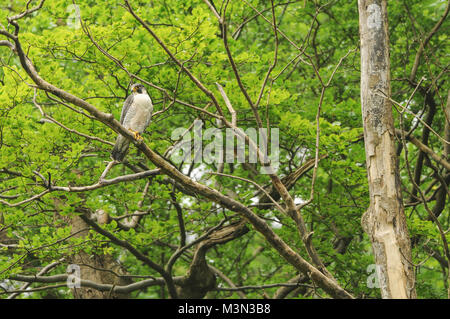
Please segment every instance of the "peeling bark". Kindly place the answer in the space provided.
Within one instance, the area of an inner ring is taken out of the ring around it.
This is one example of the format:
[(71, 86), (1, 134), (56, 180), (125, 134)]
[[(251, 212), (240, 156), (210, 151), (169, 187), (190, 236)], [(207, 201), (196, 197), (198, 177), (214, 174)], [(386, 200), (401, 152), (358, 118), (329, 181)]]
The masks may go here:
[(382, 298), (415, 298), (414, 279), (414, 274), (411, 263), (410, 241), (404, 213), (395, 146), (395, 132), (391, 105), (389, 99), (384, 97), (383, 93), (390, 97), (390, 70), (388, 25), (386, 0), (358, 0), (361, 47), (361, 98), (370, 199), (370, 206), (362, 219), (362, 226), (371, 239), (375, 260), (379, 270), (378, 275)]

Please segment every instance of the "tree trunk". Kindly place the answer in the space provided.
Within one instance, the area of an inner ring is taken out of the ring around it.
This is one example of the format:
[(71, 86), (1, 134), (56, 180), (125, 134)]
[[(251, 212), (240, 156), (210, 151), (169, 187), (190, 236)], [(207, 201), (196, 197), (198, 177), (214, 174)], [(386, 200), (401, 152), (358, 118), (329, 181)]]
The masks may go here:
[[(89, 280), (100, 284), (127, 285), (133, 282), (127, 278), (117, 277), (115, 274), (123, 275), (125, 272), (113, 257), (109, 255), (88, 254), (82, 250), (70, 258), (71, 263), (80, 266), (80, 271), (81, 279)], [(127, 294), (120, 294), (112, 292), (103, 292), (87, 287), (81, 287), (79, 288), (73, 288), (72, 291), (74, 299), (124, 299), (130, 296)], [(73, 237), (89, 237), (88, 231), (81, 231), (84, 229), (89, 229), (88, 225), (78, 216), (73, 216), (68, 220), (72, 226), (72, 233), (80, 232)]]
[(382, 298), (415, 298), (414, 275), (411, 263), (410, 241), (404, 213), (394, 139), (395, 135), (391, 104), (385, 96), (390, 96), (390, 72), (388, 23), (387, 14), (387, 0), (358, 0), (361, 47), (361, 99), (370, 200), (370, 205), (362, 220), (362, 226), (371, 239), (375, 259)]

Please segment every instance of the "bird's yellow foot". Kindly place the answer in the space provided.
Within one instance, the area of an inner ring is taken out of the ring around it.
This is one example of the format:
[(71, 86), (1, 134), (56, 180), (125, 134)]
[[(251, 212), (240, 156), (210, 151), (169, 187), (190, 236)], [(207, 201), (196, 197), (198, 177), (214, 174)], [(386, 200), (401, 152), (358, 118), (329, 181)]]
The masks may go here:
[(142, 141), (143, 139), (139, 132), (133, 130), (129, 128), (128, 130), (132, 133), (133, 133), (134, 137), (137, 141)]

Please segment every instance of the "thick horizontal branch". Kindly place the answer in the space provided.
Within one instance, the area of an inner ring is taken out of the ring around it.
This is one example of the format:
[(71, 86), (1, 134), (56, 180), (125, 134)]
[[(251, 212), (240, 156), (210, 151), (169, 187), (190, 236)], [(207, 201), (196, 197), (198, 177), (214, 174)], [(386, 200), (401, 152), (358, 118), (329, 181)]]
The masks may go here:
[[(37, 276), (41, 276), (46, 273), (50, 271), (53, 268), (60, 264), (60, 262), (65, 258), (61, 258), (60, 260), (47, 265), (48, 266), (43, 267), (37, 274)], [(26, 290), (31, 284), (30, 282), (26, 283), (20, 288), (20, 291)], [(13, 299), (20, 293), (13, 293), (6, 299)]]
[(160, 174), (160, 169), (154, 169), (138, 173), (120, 176), (112, 179), (102, 179), (98, 182), (94, 184), (86, 186), (69, 186), (65, 187), (57, 186), (51, 186), (51, 191), (80, 192), (89, 191), (103, 187), (120, 183), (133, 181)]
[(315, 287), (313, 286), (308, 284), (296, 283), (277, 283), (273, 284), (259, 285), (254, 285), (235, 287), (230, 287), (232, 288), (226, 287), (219, 287), (214, 290), (221, 291), (234, 291), (257, 290), (270, 288), (285, 287), (307, 287), (312, 289)]
[(54, 191), (75, 192), (82, 192), (91, 191), (100, 188), (124, 182), (128, 182), (133, 181), (160, 174), (160, 168), (137, 173), (121, 176), (111, 179), (101, 179), (96, 183), (91, 185), (85, 186), (66, 186), (68, 187), (48, 185), (45, 183), (48, 188), (42, 192), (27, 199), (14, 203), (10, 203), (4, 200), (0, 199), (0, 203), (6, 205), (10, 207), (17, 207), (35, 200), (40, 198), (49, 193)]
[(27, 199), (23, 200), (19, 202), (14, 203), (10, 203), (4, 200), (0, 200), (0, 203), (6, 205), (10, 207), (17, 207), (35, 200), (40, 198), (50, 192), (52, 192), (48, 189), (47, 189), (42, 192)]
[[(122, 294), (131, 293), (131, 292), (149, 287), (158, 285), (161, 286), (166, 284), (163, 278), (156, 278), (154, 279), (150, 279), (144, 280), (124, 286), (120, 286), (108, 284), (101, 284), (88, 280), (84, 279), (80, 279), (80, 286), (85, 287), (92, 288), (101, 291), (109, 291), (115, 293)], [(37, 276), (15, 275), (9, 277), (10, 280), (32, 283), (52, 283), (67, 282), (68, 276), (70, 275), (64, 274), (48, 276)], [(180, 281), (183, 277), (174, 277), (173, 280), (176, 283)]]

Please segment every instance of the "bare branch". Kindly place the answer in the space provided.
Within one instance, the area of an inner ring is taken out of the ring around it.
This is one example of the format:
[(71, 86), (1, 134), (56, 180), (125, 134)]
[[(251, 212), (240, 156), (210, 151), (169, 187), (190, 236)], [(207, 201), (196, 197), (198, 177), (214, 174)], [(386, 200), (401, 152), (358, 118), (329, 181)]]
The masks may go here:
[(0, 203), (1, 203), (10, 207), (17, 207), (35, 200), (40, 198), (49, 193), (54, 191), (75, 192), (82, 192), (89, 191), (115, 184), (132, 181), (160, 174), (160, 169), (155, 169), (127, 175), (117, 177), (112, 179), (101, 179), (96, 183), (91, 185), (85, 186), (70, 186), (64, 187), (60, 186), (48, 185), (44, 182), (44, 186), (48, 188), (44, 191), (25, 200), (18, 202), (14, 203), (10, 203), (6, 201), (0, 199)]
[(218, 83), (216, 81), (216, 85), (224, 100), (230, 114), (231, 114), (232, 120), (231, 125), (234, 127), (238, 126), (237, 125), (237, 119), (236, 112), (232, 106), (232, 105), (222, 86)]
[[(41, 269), (36, 275), (37, 276), (41, 276), (46, 273), (50, 271), (53, 268), (60, 264), (63, 259), (63, 258), (58, 261), (51, 263)], [(20, 288), (21, 291), (25, 291), (29, 292), (30, 291), (26, 289), (32, 284), (29, 282), (28, 282)], [(13, 299), (19, 295), (19, 293), (17, 292), (15, 292), (6, 298), (9, 299)]]
[(18, 20), (42, 8), (43, 4), (44, 4), (45, 0), (41, 0), (39, 4), (37, 6), (30, 9), (28, 9), (30, 4), (32, 0), (28, 0), (27, 4), (26, 5), (26, 10), (19, 14), (14, 16), (10, 17), (7, 18), (8, 22), (14, 26), (15, 28), (14, 35), (17, 36), (19, 32), (19, 26), (16, 20)]
[(218, 20), (221, 25), (222, 23), (222, 19), (218, 12), (217, 12), (215, 8), (210, 2), (211, 1), (205, 0), (204, 1), (208, 6), (211, 10)]
[(230, 0), (226, 0), (222, 15), (222, 19), (223, 23), (221, 24), (223, 36), (223, 41), (226, 52), (237, 82), (240, 89), (251, 108), (253, 113), (255, 117), (255, 120), (259, 128), (262, 128), (262, 122), (260, 118), (259, 114), (257, 110), (257, 106), (254, 104), (245, 87), (241, 79), (240, 75), (228, 44), (226, 12), (229, 1)]
[(424, 121), (419, 117), (411, 111), (385, 94), (385, 93), (380, 90), (377, 91), (381, 93), (382, 94), (377, 94), (384, 97), (385, 98), (389, 99), (390, 103), (391, 102), (402, 109), (402, 112), (406, 112), (412, 115), (419, 121), (427, 128), (439, 139), (444, 143), (450, 145), (450, 141), (448, 141), (443, 138), (435, 131)]
[(250, 183), (254, 185), (261, 191), (270, 199), (280, 212), (286, 215), (288, 215), (286, 211), (278, 204), (264, 188), (255, 182), (251, 180), (237, 176), (222, 173), (214, 172), (207, 172), (206, 174), (222, 176), (236, 179)]
[(48, 190), (47, 188), (46, 190), (40, 193), (22, 201), (14, 203), (10, 203), (6, 201), (0, 199), (0, 203), (6, 205), (10, 207), (17, 207), (35, 200), (40, 198), (50, 192), (49, 188)]
[(114, 143), (107, 141), (95, 136), (91, 136), (77, 131), (77, 130), (69, 128), (56, 120), (44, 112), (42, 106), (37, 103), (36, 99), (37, 91), (35, 87), (34, 91), (33, 102), (36, 107), (40, 112), (43, 117), (53, 123), (70, 132), (78, 135), (87, 139), (98, 141), (105, 144), (109, 145), (114, 146)]
[(214, 290), (221, 291), (237, 291), (254, 290), (258, 290), (270, 288), (283, 287), (303, 287), (314, 288), (314, 286), (308, 284), (296, 283), (274, 283), (276, 284), (256, 285), (242, 286), (233, 288), (233, 287), (229, 288), (225, 287), (219, 287)]
[(273, 0), (271, 0), (272, 22), (273, 29), (274, 31), (275, 45), (273, 61), (268, 70), (262, 84), (257, 100), (255, 104), (255, 108), (258, 108), (259, 104), (264, 93), (265, 88), (270, 75), (275, 67), (277, 63), (278, 57), (278, 53), (279, 41), (278, 34), (277, 25), (274, 6)]
[[(157, 286), (162, 286), (166, 284), (163, 278), (157, 278), (144, 280), (124, 286), (107, 284), (101, 284), (88, 280), (80, 278), (80, 283), (81, 287), (87, 287), (95, 289), (101, 291), (111, 291), (115, 293), (122, 294), (129, 293), (138, 290), (144, 289), (148, 287)], [(20, 281), (24, 282), (33, 283), (48, 283), (66, 282), (69, 275), (65, 274), (61, 274), (59, 275), (48, 276), (44, 276), (36, 275), (38, 276), (15, 275), (9, 277), (10, 280)], [(173, 277), (174, 284), (178, 282), (183, 278), (181, 277)], [(54, 287), (43, 287), (39, 289), (42, 290), (48, 289)], [(67, 287), (66, 283), (62, 284), (57, 287)], [(20, 292), (30, 292), (30, 290), (25, 290), (23, 291), (17, 291)]]
[(446, 168), (449, 172), (450, 170), (450, 164), (447, 160), (436, 153), (430, 148), (424, 144), (422, 143), (416, 138), (399, 129), (396, 129), (395, 132), (397, 136), (402, 137), (404, 136), (406, 140), (410, 141), (412, 143), (416, 146), (423, 152), (427, 154), (434, 160), (439, 164)]
[(442, 16), (427, 35), (423, 41), (421, 42), (418, 50), (416, 54), (415, 59), (411, 73), (409, 79), (412, 83), (413, 82), (417, 72), (419, 65), (420, 62), (420, 58), (422, 54), (424, 49), (427, 45), (433, 36), (439, 29), (445, 20), (450, 10), (450, 1), (448, 1), (447, 4), (446, 8)]
[[(234, 288), (237, 289), (237, 286), (232, 282), (230, 278), (229, 278), (221, 271), (215, 267), (210, 265), (207, 266), (219, 277), (227, 283), (230, 287), (230, 288)], [(247, 297), (244, 292), (240, 291), (241, 290), (236, 290), (236, 293), (243, 299), (247, 299)]]

